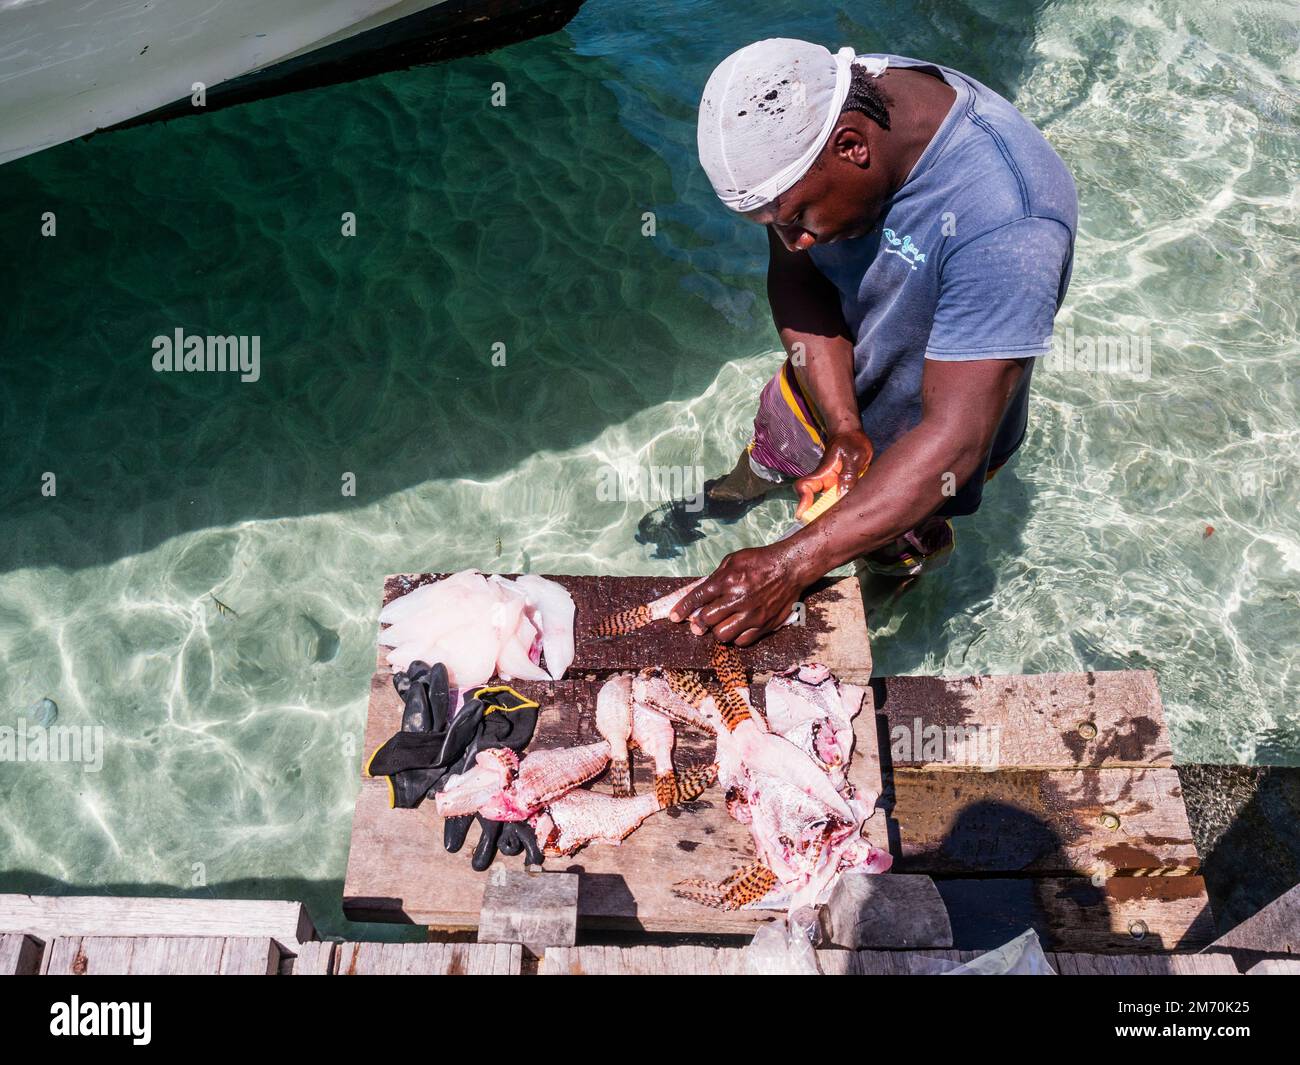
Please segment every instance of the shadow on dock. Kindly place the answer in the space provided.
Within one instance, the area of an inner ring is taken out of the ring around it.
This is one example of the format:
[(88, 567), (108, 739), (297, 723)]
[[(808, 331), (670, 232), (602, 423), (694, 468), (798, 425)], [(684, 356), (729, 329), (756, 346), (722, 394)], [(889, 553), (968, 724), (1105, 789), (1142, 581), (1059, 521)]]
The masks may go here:
[(1300, 881), (1300, 767), (1272, 767), (1225, 765), (1178, 765), (1189, 820), (1220, 932), (1225, 933), (1261, 910)]

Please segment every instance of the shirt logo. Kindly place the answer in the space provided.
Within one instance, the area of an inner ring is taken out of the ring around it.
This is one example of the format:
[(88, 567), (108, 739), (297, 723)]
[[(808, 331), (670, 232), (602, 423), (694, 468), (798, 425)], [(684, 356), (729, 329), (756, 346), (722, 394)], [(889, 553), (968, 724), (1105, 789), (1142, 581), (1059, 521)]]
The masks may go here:
[(926, 263), (926, 255), (912, 241), (911, 236), (905, 236), (900, 239), (892, 229), (886, 227), (882, 232), (889, 246), (884, 248), (884, 252), (899, 255), (909, 265), (910, 269), (915, 270), (918, 263)]

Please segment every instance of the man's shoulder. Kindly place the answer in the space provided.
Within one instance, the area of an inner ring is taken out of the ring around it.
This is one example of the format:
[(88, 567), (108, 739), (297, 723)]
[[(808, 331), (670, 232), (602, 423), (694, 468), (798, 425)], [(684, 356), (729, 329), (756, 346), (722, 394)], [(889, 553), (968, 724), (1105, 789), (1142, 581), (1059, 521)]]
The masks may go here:
[(968, 219), (979, 229), (994, 229), (1023, 218), (1054, 219), (1073, 233), (1077, 224), (1077, 193), (1069, 169), (1041, 131), (1010, 102), (975, 82), (959, 125), (935, 163), (936, 175), (944, 177), (965, 207)]

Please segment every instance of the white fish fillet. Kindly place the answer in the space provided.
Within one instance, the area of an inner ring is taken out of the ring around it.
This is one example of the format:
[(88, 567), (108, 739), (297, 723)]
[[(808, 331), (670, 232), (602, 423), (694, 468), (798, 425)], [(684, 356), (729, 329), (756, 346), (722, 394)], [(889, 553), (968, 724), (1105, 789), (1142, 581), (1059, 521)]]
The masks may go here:
[(534, 647), (540, 643), (538, 628), (528, 616), (527, 599), (523, 591), (501, 576), (495, 575), (489, 579), (490, 588), (498, 599), (492, 615), (498, 642), (496, 673), (504, 680), (549, 680), (549, 675), (536, 663), (541, 649), (534, 655)]
[(486, 586), (486, 579), (475, 570), (465, 570), (433, 583), (426, 585), (393, 600), (382, 609), (379, 617), (380, 623), (393, 624), (429, 607), (438, 607), (440, 599), (455, 589), (462, 588), (474, 589)]
[[(380, 633), (379, 644), (392, 648), (386, 659), (394, 672), (406, 670), (414, 660), (444, 663), (454, 686), (465, 690), (485, 683), (497, 674), (501, 679), (546, 681), (562, 674), (573, 658), (573, 602), (558, 584), (535, 577), (522, 586), (498, 575), (488, 578), (473, 570), (466, 570), (402, 595), (382, 608), (379, 619), (390, 626)], [(543, 669), (539, 660), (546, 650), (549, 669)], [(555, 646), (554, 660), (547, 648)]]
[(540, 628), (547, 671), (552, 679), (560, 680), (574, 659), (574, 626), (575, 604), (569, 593), (558, 583), (536, 575), (527, 574), (516, 578), (514, 584), (525, 592), (535, 623), (540, 613)]

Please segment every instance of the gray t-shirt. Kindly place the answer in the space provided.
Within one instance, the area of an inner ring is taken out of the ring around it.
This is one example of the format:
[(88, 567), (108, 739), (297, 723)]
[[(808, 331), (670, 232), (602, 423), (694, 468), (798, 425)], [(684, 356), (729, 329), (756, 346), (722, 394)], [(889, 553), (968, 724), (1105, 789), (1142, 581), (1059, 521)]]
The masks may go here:
[[(935, 64), (888, 54), (890, 67), (919, 68), (939, 75), (957, 94), (951, 109), (907, 179), (888, 204), (877, 227), (867, 236), (809, 249), (814, 262), (839, 290), (843, 314), (855, 341), (855, 383), (865, 431), (879, 454), (920, 421), (923, 360), (957, 361), (1038, 356), (1050, 353), (1053, 319), (1069, 284), (1077, 219), (1077, 198), (1071, 174), (1040, 132), (1006, 100), (969, 76)], [(986, 461), (939, 513), (949, 515), (971, 514), (978, 508), (988, 467), (1000, 465), (1020, 446), (1026, 430), (1030, 371), (1026, 373), (1003, 418)]]

